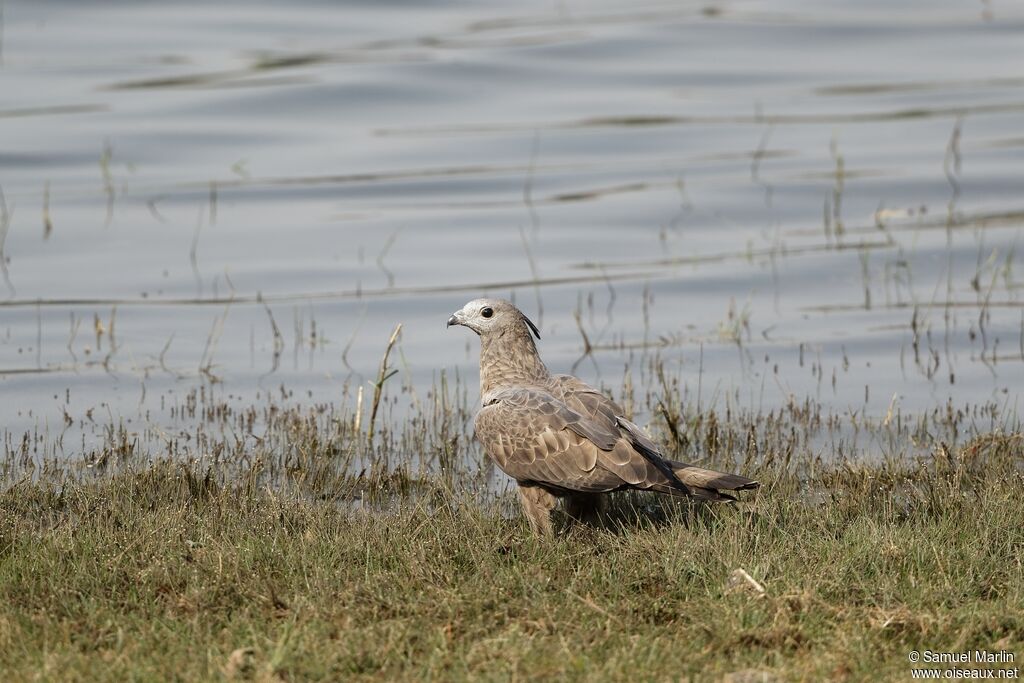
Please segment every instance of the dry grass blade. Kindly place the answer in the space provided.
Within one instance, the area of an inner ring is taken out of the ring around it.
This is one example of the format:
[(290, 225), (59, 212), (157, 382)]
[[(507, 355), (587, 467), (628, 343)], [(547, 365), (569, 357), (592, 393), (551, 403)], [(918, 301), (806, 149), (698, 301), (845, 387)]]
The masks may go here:
[(375, 424), (384, 383), (399, 371), (388, 368), (388, 359), (394, 345), (401, 331), (402, 325), (400, 322), (395, 328), (389, 339), (381, 361), (377, 379), (374, 383), (374, 393), (371, 405), (371, 411), (368, 425), (367, 442), (372, 445), (375, 431)]

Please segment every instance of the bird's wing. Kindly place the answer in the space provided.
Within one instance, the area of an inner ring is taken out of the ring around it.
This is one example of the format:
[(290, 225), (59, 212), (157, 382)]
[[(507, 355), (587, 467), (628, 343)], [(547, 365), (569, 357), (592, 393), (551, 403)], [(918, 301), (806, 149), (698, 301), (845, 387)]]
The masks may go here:
[(674, 492), (693, 493), (677, 476), (669, 460), (662, 455), (658, 446), (636, 425), (625, 418), (623, 409), (610, 398), (572, 375), (553, 375), (551, 380), (554, 387), (562, 393), (563, 400), (572, 408), (582, 413), (595, 422), (619, 432), (621, 436), (627, 440), (634, 450), (651, 463), (666, 479), (666, 492)]
[(648, 487), (662, 492), (676, 494), (685, 492), (698, 498), (713, 500), (735, 500), (731, 495), (721, 493), (719, 489), (735, 491), (754, 489), (760, 485), (757, 481), (739, 475), (721, 472), (670, 460), (663, 455), (659, 447), (641, 428), (624, 417), (622, 410), (614, 401), (572, 375), (554, 375), (551, 380), (553, 390), (561, 395), (566, 404), (595, 422), (605, 426), (614, 425), (633, 448), (659, 470), (669, 481), (664, 484), (656, 483)]
[(475, 432), (490, 457), (508, 474), (520, 482), (533, 482), (561, 490), (598, 492), (625, 488), (657, 488), (672, 487), (671, 478), (646, 457), (636, 451), (621, 433), (617, 424), (590, 419), (547, 391), (528, 388), (510, 388), (488, 394), (475, 422)]
[(625, 412), (613, 401), (601, 392), (575, 377), (571, 375), (560, 374), (551, 376), (552, 391), (555, 395), (560, 397), (569, 407), (608, 429), (618, 432), (617, 418)]

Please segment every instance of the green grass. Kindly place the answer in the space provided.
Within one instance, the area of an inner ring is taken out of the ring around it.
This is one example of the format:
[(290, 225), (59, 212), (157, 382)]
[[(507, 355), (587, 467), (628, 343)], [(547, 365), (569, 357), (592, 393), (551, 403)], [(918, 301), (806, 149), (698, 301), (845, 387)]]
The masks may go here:
[[(811, 456), (768, 460), (748, 469), (766, 485), (739, 506), (692, 507), (646, 495), (617, 495), (608, 529), (567, 526), (551, 541), (531, 537), (508, 496), (482, 496), (471, 485), (440, 478), (419, 480), (414, 493), (386, 492), (371, 506), (285, 484), (272, 487), (212, 468), (168, 462), (126, 467), (118, 473), (10, 482), (0, 496), (0, 667), (7, 680), (421, 680), (425, 679), (674, 680), (907, 679), (909, 650), (1007, 649), (1024, 658), (1024, 504), (1024, 445), (1019, 435), (979, 437), (952, 455), (826, 466)], [(736, 569), (746, 570), (765, 590), (729, 580)]]

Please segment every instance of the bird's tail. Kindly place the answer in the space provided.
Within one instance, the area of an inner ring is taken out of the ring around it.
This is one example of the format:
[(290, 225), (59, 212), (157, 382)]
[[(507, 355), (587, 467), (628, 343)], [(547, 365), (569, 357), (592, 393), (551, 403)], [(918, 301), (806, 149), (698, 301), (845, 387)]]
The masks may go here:
[[(673, 495), (691, 495), (700, 499), (716, 501), (735, 501), (735, 497), (720, 492), (719, 489), (734, 491), (754, 489), (760, 486), (759, 482), (739, 475), (720, 472), (666, 459), (661, 455), (656, 446), (640, 427), (621, 416), (616, 418), (618, 426), (626, 431), (634, 448), (652, 463), (669, 481), (652, 485), (649, 489)], [(678, 482), (671, 481), (673, 473)], [(680, 481), (685, 487), (679, 487)]]
[(677, 478), (687, 486), (695, 497), (710, 500), (736, 500), (733, 496), (720, 492), (720, 490), (736, 491), (756, 489), (760, 486), (759, 482), (740, 475), (720, 472), (674, 461), (668, 461)]

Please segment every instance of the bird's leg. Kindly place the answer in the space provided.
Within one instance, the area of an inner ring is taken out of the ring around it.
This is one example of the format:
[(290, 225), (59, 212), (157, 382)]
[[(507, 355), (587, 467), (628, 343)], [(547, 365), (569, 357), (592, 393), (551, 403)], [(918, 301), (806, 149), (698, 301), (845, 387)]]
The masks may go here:
[(565, 512), (568, 516), (577, 521), (594, 527), (601, 526), (601, 514), (604, 509), (604, 497), (596, 494), (576, 493), (566, 497), (564, 506)]
[(520, 484), (518, 490), (519, 495), (523, 510), (534, 533), (547, 537), (554, 535), (551, 518), (551, 512), (555, 506), (557, 501), (555, 496), (542, 488), (537, 486)]

